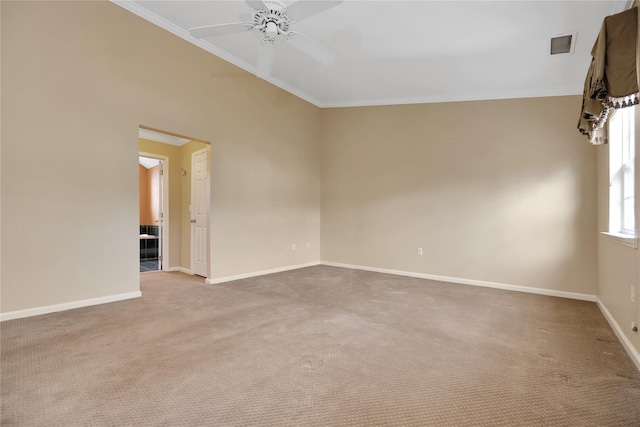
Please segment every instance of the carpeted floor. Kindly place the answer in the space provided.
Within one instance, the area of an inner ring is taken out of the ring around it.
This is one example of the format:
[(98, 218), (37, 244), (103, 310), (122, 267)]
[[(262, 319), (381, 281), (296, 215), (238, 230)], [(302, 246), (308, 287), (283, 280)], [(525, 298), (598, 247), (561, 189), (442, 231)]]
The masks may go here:
[(178, 273), (149, 273), (141, 275), (143, 298), (1, 323), (1, 425), (42, 426), (389, 426), (640, 426), (640, 376), (594, 303), (321, 266), (217, 285), (204, 285), (203, 279)]

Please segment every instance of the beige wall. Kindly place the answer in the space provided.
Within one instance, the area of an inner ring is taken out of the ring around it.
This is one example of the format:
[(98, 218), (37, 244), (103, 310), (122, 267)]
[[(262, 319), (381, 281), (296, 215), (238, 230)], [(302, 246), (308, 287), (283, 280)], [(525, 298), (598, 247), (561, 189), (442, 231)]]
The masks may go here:
[[(138, 126), (144, 125), (212, 142), (212, 252), (213, 278), (316, 261), (319, 257), (319, 157), (320, 117), (317, 108), (257, 78), (215, 78), (216, 73), (242, 71), (109, 2), (9, 2), (1, 1), (2, 73), (2, 297), (0, 311), (5, 312), (133, 292), (139, 290), (138, 253)], [(311, 241), (312, 249), (291, 251), (291, 242)], [(34, 267), (32, 256), (35, 247), (42, 255)], [(289, 102), (273, 105), (283, 95)]]
[[(595, 166), (596, 152), (576, 131), (576, 115), (580, 108), (581, 97), (547, 98), (323, 110), (325, 140), (322, 155), (322, 260), (333, 262), (595, 295), (597, 291)], [(424, 256), (415, 254), (418, 247), (423, 247)]]

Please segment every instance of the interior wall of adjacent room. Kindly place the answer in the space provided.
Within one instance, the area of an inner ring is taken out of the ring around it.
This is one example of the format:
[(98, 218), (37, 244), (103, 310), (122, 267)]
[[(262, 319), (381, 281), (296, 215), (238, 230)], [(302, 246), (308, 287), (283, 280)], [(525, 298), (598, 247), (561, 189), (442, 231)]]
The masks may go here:
[[(211, 222), (213, 278), (248, 273), (316, 261), (319, 257), (319, 140), (321, 119), (318, 108), (236, 68), (222, 60), (109, 2), (1, 2), (2, 90), (2, 298), (0, 310), (6, 312), (135, 292), (139, 289), (138, 240), (138, 129), (140, 124), (212, 142)], [(291, 251), (291, 243), (309, 241), (312, 249)], [(239, 78), (216, 78), (216, 74), (238, 72)], [(46, 255), (33, 265), (33, 248)], [(274, 105), (274, 99), (287, 100)]]
[[(323, 110), (324, 126), (322, 189), (322, 260), (332, 262), (594, 295), (597, 290), (595, 152), (575, 130), (576, 115), (580, 108), (580, 96), (561, 97), (335, 109)], [(423, 248), (424, 256), (417, 255), (417, 247)]]

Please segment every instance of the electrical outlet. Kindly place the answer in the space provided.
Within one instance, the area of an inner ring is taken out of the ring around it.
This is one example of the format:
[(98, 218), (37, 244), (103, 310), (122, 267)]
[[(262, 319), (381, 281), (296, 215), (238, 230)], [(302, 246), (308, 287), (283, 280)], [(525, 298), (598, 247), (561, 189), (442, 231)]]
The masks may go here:
[(422, 256), (423, 254), (423, 248), (419, 247), (417, 249), (417, 255)]
[(292, 251), (295, 251), (296, 249), (296, 245), (294, 242), (292, 245)]
[(631, 302), (635, 302), (635, 288), (633, 284), (632, 286), (631, 284), (630, 289)]
[(311, 246), (310, 242), (307, 242), (306, 245), (307, 249), (310, 249), (311, 247)]

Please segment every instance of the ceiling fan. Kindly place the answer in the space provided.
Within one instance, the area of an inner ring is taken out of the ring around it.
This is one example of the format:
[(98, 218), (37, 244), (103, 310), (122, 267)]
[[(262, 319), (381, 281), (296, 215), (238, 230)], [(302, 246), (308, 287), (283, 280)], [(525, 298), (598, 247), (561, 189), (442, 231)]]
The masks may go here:
[(266, 78), (270, 76), (274, 58), (275, 42), (280, 39), (284, 39), (308, 56), (325, 65), (330, 65), (335, 59), (335, 54), (330, 50), (316, 41), (291, 29), (292, 25), (303, 20), (340, 4), (344, 0), (298, 0), (287, 7), (283, 1), (277, 0), (244, 0), (252, 10), (252, 20), (248, 22), (237, 22), (196, 27), (189, 29), (190, 34), (197, 38), (206, 38), (226, 34), (252, 31), (261, 37), (256, 76)]

